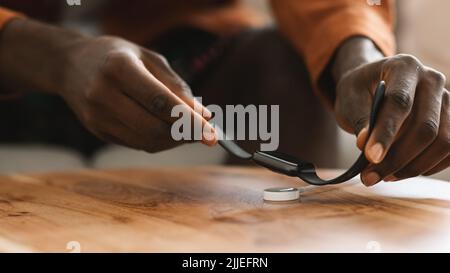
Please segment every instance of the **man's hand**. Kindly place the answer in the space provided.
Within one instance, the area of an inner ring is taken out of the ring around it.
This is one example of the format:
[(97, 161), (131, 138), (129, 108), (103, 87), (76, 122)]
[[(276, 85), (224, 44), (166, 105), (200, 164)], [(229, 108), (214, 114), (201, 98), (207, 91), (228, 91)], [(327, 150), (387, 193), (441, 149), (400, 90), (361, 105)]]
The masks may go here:
[[(443, 74), (431, 68), (425, 66), (416, 58), (410, 55), (398, 55), (384, 59), (371, 42), (363, 38), (353, 38), (346, 42), (338, 53), (333, 71), (337, 83), (335, 107), (335, 112), (338, 122), (343, 129), (357, 135), (357, 144), (360, 149), (364, 149), (366, 156), (372, 164), (362, 173), (362, 179), (365, 185), (370, 186), (375, 184), (382, 180), (391, 181), (422, 175), (430, 175), (446, 169), (450, 164), (450, 93), (445, 88), (446, 79)], [(376, 125), (371, 136), (366, 135), (370, 109), (373, 93), (377, 84), (380, 80), (384, 80), (386, 84), (386, 96), (378, 117)]]
[[(200, 113), (196, 113), (193, 98), (190, 90), (183, 80), (176, 75), (162, 56), (118, 38), (109, 37), (89, 38), (82, 42), (71, 52), (64, 79), (64, 85), (59, 92), (77, 114), (86, 127), (102, 139), (135, 148), (151, 152), (164, 150), (180, 143), (173, 141), (170, 132), (170, 125), (177, 119), (171, 117), (172, 108), (177, 105), (184, 105), (193, 118), (201, 121), (203, 126), (210, 126), (202, 115), (211, 116), (209, 112), (205, 107), (199, 106)], [(205, 144), (214, 144), (215, 140), (203, 139)]]
[[(189, 87), (172, 70), (165, 59), (158, 54), (121, 39), (113, 37), (92, 38), (28, 20), (19, 19), (10, 23), (4, 31), (0, 47), (0, 73), (2, 78), (9, 78), (5, 82), (16, 88), (20, 82), (26, 82), (26, 87), (57, 94), (64, 98), (85, 126), (93, 133), (104, 140), (151, 152), (155, 152), (173, 147), (181, 143), (173, 140), (170, 134), (171, 125), (175, 120), (171, 115), (172, 108), (177, 105), (183, 105), (194, 120), (201, 123), (207, 132), (215, 132), (203, 116), (207, 117), (211, 115), (207, 109), (200, 105), (194, 106), (194, 101)], [(214, 145), (217, 140), (210, 135), (201, 141), (208, 145)]]

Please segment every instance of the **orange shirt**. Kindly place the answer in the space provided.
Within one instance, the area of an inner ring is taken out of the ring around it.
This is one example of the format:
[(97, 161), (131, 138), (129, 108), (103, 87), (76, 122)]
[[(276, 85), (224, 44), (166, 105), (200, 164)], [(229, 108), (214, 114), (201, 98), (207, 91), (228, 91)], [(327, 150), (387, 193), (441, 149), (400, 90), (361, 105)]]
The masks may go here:
[(3, 8), (0, 7), (0, 29), (3, 28), (6, 23), (13, 18), (14, 18), (21, 15), (17, 13), (7, 9)]
[[(313, 84), (321, 97), (330, 104), (330, 95), (320, 88), (318, 80), (335, 51), (344, 40), (350, 37), (359, 35), (368, 37), (376, 44), (385, 55), (392, 55), (395, 51), (395, 41), (392, 29), (393, 23), (392, 14), (394, 5), (392, 0), (382, 0), (380, 5), (369, 5), (369, 0), (270, 0), (271, 6), (280, 30), (284, 33), (293, 44), (304, 59), (310, 72)], [(174, 27), (182, 25), (193, 25), (223, 35), (229, 35), (249, 27), (257, 27), (263, 23), (259, 14), (243, 5), (240, 0), (156, 0), (146, 1), (131, 0), (127, 1), (110, 1), (114, 3), (103, 13), (103, 25), (106, 33), (117, 35), (138, 43), (146, 41)], [(4, 8), (0, 8), (0, 28), (9, 20), (19, 15)]]

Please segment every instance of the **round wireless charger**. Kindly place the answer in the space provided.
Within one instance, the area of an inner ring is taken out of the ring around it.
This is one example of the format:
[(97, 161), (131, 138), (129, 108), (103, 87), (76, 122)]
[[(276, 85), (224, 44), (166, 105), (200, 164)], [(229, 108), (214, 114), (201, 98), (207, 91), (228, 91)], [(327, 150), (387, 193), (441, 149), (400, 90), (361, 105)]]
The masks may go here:
[(295, 188), (287, 188), (278, 187), (274, 188), (269, 188), (264, 190), (264, 200), (269, 201), (279, 202), (282, 201), (291, 201), (298, 200), (300, 197), (300, 193), (299, 189)]

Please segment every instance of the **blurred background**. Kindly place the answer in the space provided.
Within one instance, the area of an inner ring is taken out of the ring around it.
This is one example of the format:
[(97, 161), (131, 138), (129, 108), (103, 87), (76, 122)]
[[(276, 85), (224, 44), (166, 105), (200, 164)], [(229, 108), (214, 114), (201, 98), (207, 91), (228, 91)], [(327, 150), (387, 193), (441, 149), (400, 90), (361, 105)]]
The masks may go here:
[[(31, 172), (58, 171), (89, 167), (94, 168), (118, 168), (141, 167), (176, 166), (207, 165), (223, 164), (226, 156), (220, 147), (209, 148), (199, 144), (185, 145), (172, 150), (155, 154), (149, 154), (113, 145), (104, 146), (98, 151), (87, 159), (83, 154), (76, 150), (63, 147), (59, 145), (45, 145), (38, 143), (14, 144), (13, 140), (0, 143), (0, 173)], [(414, 54), (426, 64), (450, 75), (450, 49), (446, 46), (450, 41), (450, 33), (447, 29), (450, 25), (450, 18), (447, 13), (450, 8), (450, 1), (444, 0), (401, 0), (397, 2), (398, 8), (397, 32), (399, 52)], [(94, 23), (85, 15), (95, 9), (97, 5), (85, 5), (83, 9), (66, 7), (64, 24), (68, 27), (75, 28), (93, 34), (99, 34)], [(339, 129), (339, 154), (337, 168), (347, 168), (355, 159), (359, 153), (355, 146), (355, 138)], [(245, 0), (246, 4), (250, 7), (259, 10), (263, 15), (268, 24), (273, 23), (267, 3), (263, 0)], [(450, 169), (434, 177), (450, 181)]]

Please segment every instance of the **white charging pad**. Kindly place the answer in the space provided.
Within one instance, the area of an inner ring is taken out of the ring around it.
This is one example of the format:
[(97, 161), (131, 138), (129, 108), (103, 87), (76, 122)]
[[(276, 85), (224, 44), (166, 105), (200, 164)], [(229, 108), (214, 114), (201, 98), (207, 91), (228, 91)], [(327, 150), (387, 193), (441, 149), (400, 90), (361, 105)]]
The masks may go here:
[(279, 202), (284, 201), (291, 201), (298, 200), (300, 197), (300, 193), (299, 189), (295, 188), (284, 188), (279, 187), (275, 188), (269, 188), (264, 190), (264, 200), (269, 201)]

